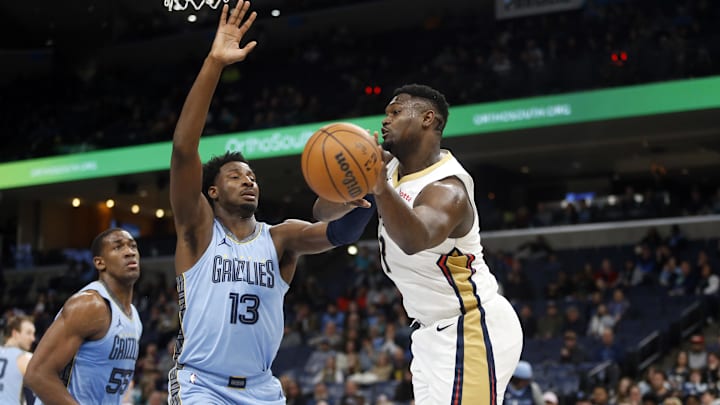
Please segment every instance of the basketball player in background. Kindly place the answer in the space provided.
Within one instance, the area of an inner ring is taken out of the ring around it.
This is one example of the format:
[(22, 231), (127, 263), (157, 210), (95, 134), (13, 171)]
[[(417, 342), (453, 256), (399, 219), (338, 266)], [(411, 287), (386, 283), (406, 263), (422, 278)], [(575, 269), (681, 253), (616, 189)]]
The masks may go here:
[(23, 392), (23, 376), (25, 375), (28, 363), (33, 355), (30, 352), (32, 345), (36, 338), (35, 334), (36, 329), (32, 318), (27, 316), (17, 316), (9, 319), (5, 327), (4, 335), (5, 339), (4, 345), (0, 347), (0, 387), (0, 404), (24, 404), (26, 399)]
[(132, 380), (136, 363), (142, 327), (138, 312), (132, 303), (134, 285), (140, 275), (140, 259), (136, 242), (126, 230), (113, 228), (102, 232), (93, 241), (91, 247), (94, 265), (99, 274), (98, 280), (90, 283), (68, 299), (40, 341), (25, 375), (25, 383), (40, 399), (45, 405), (76, 404), (119, 404)]
[(175, 352), (176, 365), (169, 373), (169, 404), (227, 404), (280, 405), (286, 402), (280, 383), (270, 370), (283, 336), (283, 301), (301, 255), (319, 253), (358, 239), (365, 225), (355, 226), (355, 221), (368, 221), (373, 214), (372, 210), (358, 210), (329, 224), (290, 220), (271, 226), (255, 219), (260, 192), (255, 173), (240, 153), (235, 152), (212, 158), (203, 166), (197, 150), (213, 94), (224, 67), (244, 60), (257, 44), (254, 40), (241, 47), (239, 43), (256, 18), (256, 12), (248, 14), (249, 2), (240, 1), (230, 14), (228, 5), (224, 6), (214, 41), (183, 106), (173, 138), (170, 175), (170, 198), (177, 235), (175, 265), (181, 325)]
[[(423, 85), (406, 85), (396, 90), (386, 109), (382, 125), (383, 149), (390, 152), (373, 192), (379, 216), (379, 243), (382, 267), (402, 294), (404, 306), (416, 329), (411, 336), (413, 386), (416, 404), (421, 405), (436, 405), (465, 403), (500, 404), (506, 387), (518, 363), (522, 347), (522, 333), (518, 317), (509, 302), (499, 294), (496, 280), (483, 259), (479, 230), (479, 218), (474, 199), (474, 180), (450, 152), (440, 148), (442, 134), (448, 119), (449, 107), (442, 93)], [(315, 218), (327, 221), (347, 213), (354, 206), (333, 203), (318, 199), (314, 208)]]

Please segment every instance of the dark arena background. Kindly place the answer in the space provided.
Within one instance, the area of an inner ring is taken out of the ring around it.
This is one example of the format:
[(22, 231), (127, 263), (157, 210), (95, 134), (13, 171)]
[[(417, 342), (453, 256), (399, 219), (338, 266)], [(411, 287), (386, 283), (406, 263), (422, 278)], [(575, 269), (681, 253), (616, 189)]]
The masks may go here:
[[(259, 19), (245, 38), (259, 42), (249, 59), (224, 71), (200, 147), (203, 159), (232, 149), (244, 152), (257, 172), (262, 192), (258, 218), (273, 224), (291, 216), (311, 220), (313, 195), (300, 174), (300, 152), (313, 131), (331, 121), (349, 121), (376, 132), (394, 88), (407, 83), (425, 83), (443, 91), (452, 107), (443, 142), (473, 175), (486, 261), (520, 316), (526, 338), (522, 358), (532, 366), (532, 377), (513, 379), (516, 388), (528, 383), (545, 393), (545, 404), (719, 404), (720, 136), (720, 2), (708, 0), (583, 0), (549, 1), (479, 0), (254, 0)], [(132, 404), (164, 404), (178, 321), (173, 262), (175, 236), (168, 194), (169, 143), (185, 96), (210, 45), (220, 11), (200, 2), (149, 0), (35, 1), (0, 2), (0, 114), (2, 145), (0, 149), (0, 305), (4, 323), (12, 314), (34, 315), (39, 340), (68, 295), (96, 277), (88, 247), (94, 235), (111, 226), (125, 227), (137, 238), (143, 260), (134, 300), (145, 327), (135, 374)], [(286, 332), (272, 371), (281, 379), (289, 404), (411, 404), (409, 325), (399, 294), (379, 267), (375, 225), (371, 222), (359, 244), (303, 259), (285, 301)]]

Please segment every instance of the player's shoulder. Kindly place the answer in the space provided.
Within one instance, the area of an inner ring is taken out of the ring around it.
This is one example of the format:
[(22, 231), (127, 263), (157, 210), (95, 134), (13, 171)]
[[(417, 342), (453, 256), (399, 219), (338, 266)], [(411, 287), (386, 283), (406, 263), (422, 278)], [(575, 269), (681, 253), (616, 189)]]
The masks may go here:
[(77, 292), (67, 299), (62, 310), (65, 315), (83, 314), (102, 313), (108, 313), (108, 307), (107, 300), (97, 290), (89, 289)]
[(80, 335), (84, 337), (93, 336), (100, 336), (104, 334), (111, 320), (112, 314), (109, 306), (109, 302), (95, 290), (83, 290), (72, 295), (65, 303), (60, 313), (62, 319), (65, 326), (71, 333)]

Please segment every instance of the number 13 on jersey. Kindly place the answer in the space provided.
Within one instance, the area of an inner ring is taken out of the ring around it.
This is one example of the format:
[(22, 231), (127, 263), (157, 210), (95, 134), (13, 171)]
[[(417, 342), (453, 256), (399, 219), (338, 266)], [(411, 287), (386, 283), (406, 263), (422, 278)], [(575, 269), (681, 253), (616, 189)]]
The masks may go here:
[(260, 304), (260, 300), (258, 296), (253, 294), (243, 294), (241, 297), (239, 293), (229, 293), (229, 299), (231, 303), (230, 314), (230, 323), (235, 325), (238, 321), (243, 324), (255, 324), (258, 319), (258, 311)]

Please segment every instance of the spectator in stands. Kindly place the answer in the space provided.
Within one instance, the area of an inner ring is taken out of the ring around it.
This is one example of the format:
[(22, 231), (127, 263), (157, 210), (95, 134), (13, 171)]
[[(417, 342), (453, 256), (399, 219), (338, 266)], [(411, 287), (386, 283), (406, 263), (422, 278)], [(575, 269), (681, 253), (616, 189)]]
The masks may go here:
[(375, 381), (382, 382), (390, 380), (392, 376), (393, 369), (393, 365), (391, 362), (389, 353), (385, 351), (380, 351), (377, 355), (374, 363), (368, 372), (375, 376)]
[(523, 304), (520, 310), (519, 317), (523, 333), (525, 339), (531, 339), (535, 337), (537, 332), (537, 321), (533, 314), (532, 307), (528, 304)]
[(692, 369), (704, 369), (708, 364), (707, 360), (708, 354), (705, 345), (705, 340), (703, 336), (699, 334), (691, 335), (690, 342), (690, 349), (688, 353), (688, 366)]
[(580, 312), (577, 306), (573, 305), (569, 305), (565, 311), (565, 316), (563, 326), (563, 331), (571, 331), (575, 332), (577, 336), (584, 336), (587, 330), (587, 325), (582, 317)]
[(560, 362), (562, 363), (579, 364), (588, 360), (587, 354), (585, 350), (578, 342), (578, 337), (575, 331), (569, 330), (565, 330), (564, 335), (563, 344), (560, 351)]
[(612, 402), (616, 404), (624, 403), (629, 401), (630, 393), (630, 388), (632, 387), (633, 383), (632, 379), (628, 377), (622, 377), (618, 382), (613, 394)]
[(360, 392), (358, 386), (355, 382), (351, 380), (347, 380), (345, 383), (345, 388), (339, 404), (340, 405), (364, 405), (367, 403), (366, 399)]
[(692, 271), (692, 267), (689, 261), (683, 260), (680, 264), (680, 272), (674, 281), (674, 284), (670, 291), (670, 295), (694, 295), (695, 293), (696, 287), (699, 281), (699, 276)]
[(601, 303), (596, 308), (596, 310), (589, 322), (587, 333), (588, 336), (597, 338), (601, 338), (606, 330), (612, 330), (615, 324), (615, 319), (609, 312), (606, 304)]
[(647, 244), (643, 244), (639, 249), (639, 253), (636, 262), (636, 266), (640, 274), (641, 284), (652, 284), (656, 276), (655, 275), (656, 269), (658, 268), (656, 260), (651, 249)]
[(342, 370), (338, 367), (336, 357), (334, 356), (329, 356), (325, 358), (325, 364), (320, 371), (314, 376), (312, 380), (314, 384), (322, 382), (327, 384), (331, 384), (342, 383), (345, 379), (345, 377)]
[(614, 324), (617, 324), (623, 317), (629, 308), (630, 304), (629, 300), (625, 296), (623, 290), (618, 288), (613, 291), (613, 295), (611, 300), (608, 304), (608, 313), (612, 316), (614, 320)]
[(321, 341), (325, 341), (329, 344), (331, 349), (335, 350), (339, 348), (343, 339), (342, 336), (337, 329), (336, 325), (333, 321), (328, 321), (323, 329), (322, 334), (313, 338), (311, 338), (308, 342), (310, 345), (315, 346)]
[(397, 348), (391, 355), (392, 372), (391, 379), (397, 381), (402, 381), (404, 371), (409, 367), (409, 363), (411, 356), (408, 349), (408, 353), (406, 356), (406, 351), (401, 348)]
[(718, 318), (718, 306), (720, 306), (720, 302), (718, 299), (718, 292), (720, 289), (720, 277), (714, 273), (710, 264), (705, 262), (700, 269), (700, 278), (698, 281), (696, 289), (696, 294), (701, 296), (704, 301), (705, 307), (708, 310), (710, 319), (714, 320)]
[(546, 304), (546, 312), (538, 321), (538, 337), (545, 339), (553, 338), (559, 336), (563, 327), (563, 318), (558, 311), (557, 304), (553, 301), (548, 301)]
[(720, 400), (718, 397), (718, 391), (716, 390), (707, 390), (701, 397), (701, 404), (704, 405), (720, 405)]
[(328, 405), (334, 405), (334, 403), (330, 397), (327, 385), (322, 382), (317, 382), (313, 388), (313, 392), (309, 396), (306, 401), (306, 405), (320, 405), (320, 403), (324, 401)]
[(610, 396), (606, 387), (602, 385), (598, 385), (593, 388), (591, 399), (593, 405), (610, 405)]
[(655, 372), (659, 369), (659, 365), (652, 364), (646, 369), (643, 377), (637, 384), (641, 392), (641, 396), (645, 396), (646, 394), (650, 392), (651, 388), (652, 377)]
[(351, 363), (359, 364), (359, 356), (355, 340), (349, 339), (344, 340), (344, 346), (343, 351), (337, 353), (336, 358), (337, 367), (342, 371), (344, 375), (348, 375), (348, 369)]
[(616, 364), (620, 364), (624, 356), (624, 351), (620, 345), (615, 342), (615, 336), (613, 330), (608, 328), (602, 332), (601, 340), (601, 344), (596, 353), (595, 360), (600, 362), (605, 361), (610, 361)]
[(612, 289), (617, 285), (619, 278), (619, 273), (614, 270), (612, 263), (610, 259), (606, 257), (602, 260), (600, 269), (594, 273), (594, 279), (598, 290), (603, 291), (607, 289)]
[(345, 313), (338, 311), (337, 305), (333, 302), (329, 302), (326, 309), (321, 318), (321, 324), (320, 326), (323, 331), (326, 328), (328, 323), (332, 322), (334, 326), (338, 332), (342, 333), (345, 319)]
[(505, 392), (504, 399), (504, 403), (511, 404), (516, 403), (526, 405), (544, 405), (543, 393), (539, 385), (533, 381), (533, 373), (532, 366), (526, 361), (521, 360), (515, 370)]
[(662, 286), (670, 290), (675, 286), (676, 280), (681, 275), (681, 270), (677, 263), (675, 256), (671, 256), (665, 263), (662, 268), (658, 279), (658, 283)]
[(286, 398), (286, 405), (306, 405), (306, 401), (297, 382), (293, 377), (286, 375), (280, 377), (281, 385)]
[(700, 396), (707, 391), (709, 387), (707, 382), (703, 382), (703, 372), (697, 369), (693, 369), (690, 373), (687, 381), (686, 381), (681, 385), (680, 390), (685, 396)]
[(559, 401), (559, 400), (556, 394), (552, 391), (546, 391), (543, 395), (544, 404), (547, 405), (558, 405)]
[(157, 367), (160, 374), (165, 376), (175, 364), (174, 358), (174, 354), (176, 343), (176, 338), (174, 337), (170, 340), (169, 340), (165, 347), (165, 350), (160, 353)]
[(688, 366), (688, 354), (685, 350), (681, 350), (677, 353), (675, 362), (671, 368), (667, 372), (668, 377), (668, 381), (674, 390), (680, 390), (683, 388), (683, 384), (687, 381), (690, 374), (690, 369)]
[(558, 271), (555, 283), (557, 287), (558, 294), (563, 298), (571, 296), (575, 291), (575, 287), (574, 283), (568, 275), (566, 271), (561, 270)]
[(401, 381), (395, 388), (395, 393), (393, 399), (397, 401), (410, 401), (414, 398), (414, 394), (412, 384), (412, 374), (408, 368), (404, 370)]
[[(543, 227), (552, 225), (553, 219), (553, 215), (552, 211), (547, 208), (546, 204), (542, 202), (538, 202), (535, 214), (534, 214), (530, 224), (531, 227)], [(720, 194), (720, 189), (718, 193)], [(720, 207), (719, 210), (720, 213)]]
[(588, 262), (584, 266), (582, 270), (574, 273), (573, 276), (573, 282), (576, 287), (575, 294), (575, 298), (583, 300), (589, 296), (596, 292), (596, 286), (593, 275), (592, 264)]
[(327, 357), (336, 357), (336, 352), (331, 347), (327, 339), (322, 339), (318, 341), (318, 346), (310, 355), (304, 367), (304, 370), (307, 375), (317, 375), (325, 365)]
[(373, 343), (370, 334), (362, 339), (361, 346), (359, 352), (360, 365), (363, 371), (368, 370), (374, 364), (374, 360), (377, 354), (377, 352)]
[(514, 260), (510, 271), (507, 276), (507, 280), (503, 287), (504, 289), (504, 294), (509, 301), (514, 304), (520, 301), (529, 301), (534, 298), (533, 287), (525, 274), (521, 260)]
[(623, 270), (620, 272), (618, 285), (621, 287), (628, 287), (637, 285), (642, 282), (642, 274), (638, 267), (637, 268), (634, 259), (626, 259), (624, 262)]
[(642, 397), (645, 401), (646, 396), (660, 405), (665, 399), (669, 398), (672, 394), (671, 386), (667, 380), (665, 372), (660, 370), (656, 370), (651, 376), (651, 380), (650, 391)]
[[(629, 397), (625, 403), (627, 405), (641, 405), (642, 401), (642, 397), (640, 387), (636, 384), (635, 384), (630, 387), (629, 392)], [(618, 405), (623, 405), (622, 403), (618, 403)]]
[(707, 362), (707, 366), (703, 370), (703, 381), (704, 381), (720, 390), (719, 382), (720, 384), (720, 355), (716, 352), (708, 352)]

